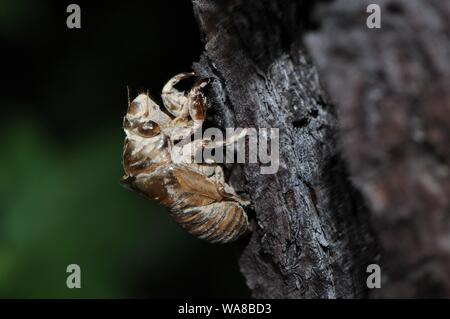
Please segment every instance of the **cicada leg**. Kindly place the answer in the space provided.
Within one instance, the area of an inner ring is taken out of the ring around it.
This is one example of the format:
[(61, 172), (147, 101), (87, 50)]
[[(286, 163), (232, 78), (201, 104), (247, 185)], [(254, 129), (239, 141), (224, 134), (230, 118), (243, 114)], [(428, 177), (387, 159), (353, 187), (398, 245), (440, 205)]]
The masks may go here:
[(191, 73), (181, 73), (171, 78), (164, 86), (162, 90), (162, 98), (164, 105), (169, 112), (175, 116), (186, 118), (189, 114), (187, 102), (188, 99), (185, 92), (179, 90), (174, 87), (181, 81), (193, 77), (195, 73), (189, 72)]

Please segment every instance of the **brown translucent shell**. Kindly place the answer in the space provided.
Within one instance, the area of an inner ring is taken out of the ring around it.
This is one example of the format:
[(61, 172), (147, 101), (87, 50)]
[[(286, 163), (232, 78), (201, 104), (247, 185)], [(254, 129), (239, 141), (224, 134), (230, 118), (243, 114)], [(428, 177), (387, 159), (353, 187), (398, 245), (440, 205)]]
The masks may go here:
[[(203, 174), (196, 164), (176, 164), (172, 162), (171, 146), (175, 141), (180, 128), (184, 129), (206, 118), (207, 101), (202, 91), (209, 80), (201, 80), (195, 83), (189, 93), (177, 91), (173, 86), (179, 81), (192, 76), (192, 73), (182, 73), (170, 80), (163, 90), (163, 102), (170, 115), (163, 115), (158, 106), (135, 102), (130, 103), (123, 124), (128, 136), (125, 140), (123, 152), (123, 164), (125, 175), (122, 181), (129, 188), (152, 200), (156, 200), (166, 207), (175, 221), (191, 234), (197, 237), (213, 243), (224, 243), (236, 240), (246, 233), (249, 228), (247, 215), (240, 203), (245, 203), (234, 193), (226, 193), (225, 188), (230, 192), (231, 187), (227, 185), (223, 179), (209, 177)], [(158, 122), (165, 128), (163, 133)], [(152, 114), (153, 110), (162, 114)], [(175, 133), (171, 137), (171, 128)], [(157, 123), (147, 118), (156, 119)], [(150, 142), (147, 138), (153, 138)], [(157, 120), (162, 117), (162, 121)]]
[(147, 175), (144, 170), (138, 177), (129, 181), (131, 188), (148, 198), (158, 201), (169, 209), (172, 216), (179, 224), (191, 234), (214, 243), (222, 243), (234, 241), (247, 232), (248, 226), (247, 216), (243, 208), (236, 202), (226, 196), (219, 185), (199, 173), (190, 170), (185, 166), (169, 165), (159, 167)]

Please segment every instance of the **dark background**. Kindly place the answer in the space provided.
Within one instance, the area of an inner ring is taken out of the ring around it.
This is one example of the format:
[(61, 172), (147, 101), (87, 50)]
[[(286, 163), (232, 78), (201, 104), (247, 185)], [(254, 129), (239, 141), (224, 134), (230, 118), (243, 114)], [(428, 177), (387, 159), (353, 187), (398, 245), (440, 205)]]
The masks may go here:
[[(190, 70), (191, 63), (198, 60), (203, 49), (190, 1), (128, 1), (124, 2), (76, 1), (81, 7), (81, 29), (68, 29), (66, 8), (72, 1), (1, 0), (0, 5), (0, 38), (2, 57), (0, 96), (2, 115), (0, 121), (1, 170), (0, 197), (0, 297), (63, 297), (247, 297), (248, 292), (237, 265), (240, 249), (235, 245), (212, 245), (191, 237), (172, 221), (163, 208), (121, 187), (119, 183), (122, 174), (121, 161), (123, 134), (121, 124), (127, 105), (127, 85), (133, 98), (138, 92), (148, 90), (158, 102), (162, 86), (174, 74)], [(73, 263), (81, 265), (82, 288), (69, 290), (66, 286), (66, 266)]]

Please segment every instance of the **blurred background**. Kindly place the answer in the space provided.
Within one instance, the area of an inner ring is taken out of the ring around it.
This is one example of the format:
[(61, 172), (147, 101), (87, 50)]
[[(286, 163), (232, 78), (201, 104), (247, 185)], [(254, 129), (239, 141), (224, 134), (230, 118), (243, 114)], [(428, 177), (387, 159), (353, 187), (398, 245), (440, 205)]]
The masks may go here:
[[(124, 135), (121, 126), (127, 105), (127, 85), (133, 98), (138, 92), (147, 90), (157, 99), (163, 85), (173, 74), (190, 70), (191, 63), (199, 59), (202, 47), (190, 1), (126, 1), (121, 3), (77, 1), (81, 8), (81, 29), (68, 29), (66, 25), (68, 1), (0, 0), (1, 79), (0, 94), (1, 115), (0, 200), (0, 298), (41, 298), (196, 297), (248, 297), (249, 293), (237, 266), (240, 250), (239, 244), (221, 246), (208, 244), (190, 236), (171, 220), (163, 208), (123, 188), (119, 183), (122, 174), (121, 155)], [(67, 289), (66, 284), (66, 266), (73, 263), (81, 266), (81, 289)]]

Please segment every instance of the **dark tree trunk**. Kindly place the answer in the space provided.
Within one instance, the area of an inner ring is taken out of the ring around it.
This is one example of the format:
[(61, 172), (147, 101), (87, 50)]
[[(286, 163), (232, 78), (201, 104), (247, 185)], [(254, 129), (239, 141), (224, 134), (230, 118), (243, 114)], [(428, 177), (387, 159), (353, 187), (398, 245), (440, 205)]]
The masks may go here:
[(199, 63), (194, 65), (195, 71), (202, 76), (216, 79), (209, 93), (214, 123), (222, 127), (251, 127), (260, 128), (275, 127), (280, 129), (280, 169), (275, 175), (262, 175), (258, 165), (242, 165), (242, 172), (232, 182), (250, 195), (255, 213), (253, 233), (240, 261), (241, 268), (254, 297), (302, 298), (315, 297), (333, 298), (338, 297), (360, 297), (366, 295), (365, 274), (367, 264), (373, 262), (376, 253), (367, 218), (368, 212), (349, 182), (336, 142), (337, 123), (333, 108), (326, 100), (318, 82), (317, 74), (304, 53), (302, 43), (302, 6), (282, 1), (194, 1), (194, 9), (206, 42), (206, 50)]
[[(347, 298), (368, 296), (366, 266), (377, 262), (382, 268), (383, 287), (376, 296), (396, 296), (423, 295), (430, 292), (449, 295), (449, 200), (448, 165), (449, 117), (444, 112), (449, 107), (448, 46), (439, 44), (448, 39), (448, 5), (437, 11), (438, 4), (418, 4), (425, 1), (404, 1), (382, 16), (383, 29), (374, 31), (365, 25), (367, 3), (345, 1), (223, 0), (219, 1), (193, 0), (194, 10), (205, 41), (205, 52), (193, 69), (201, 76), (214, 79), (207, 94), (211, 102), (211, 121), (218, 127), (280, 128), (280, 168), (276, 174), (264, 175), (256, 163), (230, 167), (230, 184), (251, 197), (253, 231), (239, 262), (253, 297), (274, 298)], [(421, 5), (425, 11), (439, 16), (436, 25), (422, 17), (418, 20), (403, 18), (404, 10), (417, 10)], [(415, 40), (413, 28), (428, 23), (439, 29), (441, 38), (432, 38), (425, 32)], [(318, 67), (332, 103), (320, 86), (317, 72), (306, 53), (308, 49)], [(405, 292), (430, 276), (432, 280), (428, 287)], [(378, 236), (387, 253), (380, 259)], [(370, 226), (375, 221), (376, 237)]]
[[(385, 252), (381, 267), (385, 274), (381, 289), (373, 296), (396, 297), (450, 297), (450, 90), (450, 2), (439, 0), (354, 1), (351, 6), (348, 1), (341, 0), (317, 6), (314, 14), (320, 25), (319, 30), (305, 37), (310, 53), (320, 71), (320, 77), (338, 108), (343, 149), (354, 183), (363, 194), (369, 204), (377, 233)], [(367, 16), (365, 10), (368, 4), (376, 2), (382, 9), (382, 29), (370, 29), (363, 27)]]

